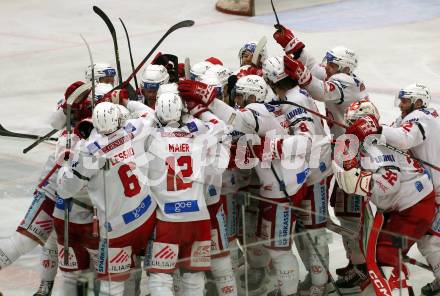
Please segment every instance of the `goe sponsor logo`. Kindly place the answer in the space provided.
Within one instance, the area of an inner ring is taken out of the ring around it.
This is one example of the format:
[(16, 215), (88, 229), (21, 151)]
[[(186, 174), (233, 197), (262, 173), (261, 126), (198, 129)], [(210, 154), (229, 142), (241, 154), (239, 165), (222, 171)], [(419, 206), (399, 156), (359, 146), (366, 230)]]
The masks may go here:
[(165, 205), (164, 210), (166, 214), (179, 213), (190, 212), (194, 212), (199, 211), (197, 200), (185, 200), (187, 201), (182, 201), (165, 203)]

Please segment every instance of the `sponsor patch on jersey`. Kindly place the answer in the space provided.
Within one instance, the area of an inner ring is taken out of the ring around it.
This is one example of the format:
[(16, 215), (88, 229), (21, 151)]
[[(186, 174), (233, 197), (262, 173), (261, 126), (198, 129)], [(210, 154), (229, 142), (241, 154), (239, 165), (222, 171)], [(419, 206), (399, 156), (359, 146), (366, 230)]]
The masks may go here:
[(394, 156), (390, 154), (391, 155), (379, 155), (375, 157), (374, 156), (374, 161), (377, 163), (391, 162), (395, 162), (395, 160)]
[(304, 114), (307, 112), (302, 108), (296, 108), (294, 109), (289, 112), (288, 112), (286, 116), (288, 120), (290, 120), (297, 116), (302, 115), (300, 114)]
[(319, 167), (320, 172), (324, 172), (327, 168), (326, 164), (324, 162), (320, 162)]
[(131, 252), (132, 254), (131, 246), (127, 246), (129, 247), (119, 248), (110, 248), (108, 251), (109, 260), (109, 264), (108, 268), (110, 273), (121, 273), (129, 271), (131, 267)]
[(129, 133), (134, 132), (136, 129), (130, 122), (128, 123), (124, 126), (124, 130), (128, 132)]
[(310, 172), (310, 169), (309, 168), (305, 169), (305, 170), (301, 172), (296, 174), (297, 184), (301, 184), (304, 183), (308, 176)]
[(415, 186), (419, 193), (420, 192), (421, 192), (424, 188), (423, 184), (419, 181), (416, 181), (415, 184)]
[(191, 121), (191, 122), (186, 123), (186, 125), (188, 129), (191, 133), (197, 132), (198, 131), (197, 124), (195, 122)]
[(58, 260), (60, 267), (70, 270), (77, 270), (78, 268), (78, 261), (75, 253), (73, 248), (71, 247), (69, 247), (68, 256), (68, 264), (65, 264), (64, 259), (64, 258), (66, 255), (64, 251), (64, 247), (63, 246), (58, 244), (58, 256), (59, 260)]
[(191, 251), (191, 266), (194, 267), (210, 268), (211, 252), (211, 241), (195, 241), (192, 246)]
[(184, 201), (181, 201), (165, 203), (164, 206), (164, 210), (166, 214), (182, 213), (187, 212), (195, 212), (199, 211), (199, 208), (197, 200), (188, 200)]
[(98, 255), (97, 262), (97, 271), (102, 274), (106, 273), (107, 252), (107, 240), (105, 239), (101, 239), (99, 243)]
[(279, 206), (277, 206), (276, 212), (275, 231), (275, 235), (274, 239), (275, 247), (285, 247), (289, 246), (290, 241), (291, 225), (292, 214), (290, 208)]
[(147, 195), (136, 208), (122, 215), (125, 224), (128, 224), (137, 219), (144, 214), (145, 214), (152, 203), (151, 195)]
[(211, 196), (212, 197), (217, 195), (217, 191), (214, 185), (209, 185), (208, 188), (208, 192), (209, 196)]
[(92, 154), (96, 153), (97, 151), (101, 149), (100, 145), (95, 141), (88, 145), (87, 146), (88, 151)]
[(101, 150), (105, 153), (107, 153), (116, 148), (120, 146), (134, 138), (134, 134), (132, 133), (130, 133), (116, 140), (101, 148)]
[(176, 265), (178, 257), (178, 245), (174, 244), (170, 244), (164, 243), (154, 242), (152, 248), (150, 258), (150, 262), (146, 265), (154, 269), (160, 269), (165, 270), (174, 269)]
[(269, 112), (273, 112), (275, 111), (275, 107), (272, 105), (265, 103), (264, 104), (264, 105)]

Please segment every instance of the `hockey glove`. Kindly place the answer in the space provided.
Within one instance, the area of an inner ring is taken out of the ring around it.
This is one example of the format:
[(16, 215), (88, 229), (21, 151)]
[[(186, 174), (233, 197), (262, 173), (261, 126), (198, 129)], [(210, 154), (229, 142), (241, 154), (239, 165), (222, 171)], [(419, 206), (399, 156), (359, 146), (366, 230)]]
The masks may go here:
[(210, 86), (204, 83), (199, 81), (189, 80), (181, 80), (178, 85), (178, 89), (182, 98), (186, 101), (193, 101), (204, 104), (204, 105), (209, 106), (212, 102), (217, 96), (217, 88), (214, 86)]
[(359, 119), (358, 119), (346, 129), (346, 134), (352, 134), (358, 137), (359, 141), (362, 142), (368, 136), (372, 134), (380, 134), (382, 129), (378, 122), (377, 118), (375, 116), (371, 115), (367, 115), (363, 117)]
[(281, 25), (277, 25), (275, 26), (277, 30), (273, 35), (273, 36), (277, 43), (281, 45), (286, 53), (287, 54), (293, 54), (297, 59), (301, 53), (303, 48), (305, 47), (304, 43), (294, 36), (292, 31), (285, 27)]
[[(261, 137), (261, 144), (257, 145), (253, 145), (251, 149), (251, 152), (253, 152), (253, 156), (258, 158), (262, 161), (271, 161), (274, 159), (281, 159), (282, 153), (283, 138), (267, 138), (267, 140), (264, 136), (262, 139)], [(268, 142), (267, 144), (265, 143)]]
[(192, 116), (197, 117), (201, 115), (203, 113), (208, 110), (206, 106), (200, 103), (195, 102), (190, 100), (186, 101), (186, 106), (188, 110), (188, 111)]
[(355, 194), (363, 196), (371, 196), (371, 187), (370, 185), (372, 177), (372, 172), (363, 171), (358, 167), (352, 168), (348, 170), (343, 170), (345, 169), (339, 167), (334, 160), (332, 164), (334, 174), (337, 182), (340, 188), (349, 194)]
[(128, 89), (119, 89), (112, 91), (110, 94), (110, 99), (112, 103), (126, 106), (127, 103), (129, 99), (129, 94), (127, 90)]
[(285, 54), (284, 59), (285, 73), (290, 77), (295, 80), (297, 80), (299, 85), (303, 87), (309, 85), (312, 79), (312, 77), (311, 72), (298, 60), (293, 59)]
[(94, 127), (93, 128), (93, 123), (91, 119), (92, 118), (87, 118), (85, 119), (84, 119), (77, 124), (76, 128), (78, 136), (82, 139), (87, 139), (89, 136)]

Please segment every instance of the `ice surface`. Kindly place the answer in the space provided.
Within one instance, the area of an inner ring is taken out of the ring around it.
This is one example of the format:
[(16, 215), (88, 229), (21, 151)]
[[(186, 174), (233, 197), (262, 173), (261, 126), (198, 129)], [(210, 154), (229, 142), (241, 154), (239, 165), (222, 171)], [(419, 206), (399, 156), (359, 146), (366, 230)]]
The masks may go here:
[[(11, 130), (43, 134), (51, 129), (46, 122), (49, 114), (63, 94), (67, 85), (74, 81), (83, 79), (85, 67), (89, 64), (87, 50), (78, 34), (83, 34), (90, 44), (95, 61), (107, 61), (114, 64), (113, 46), (109, 32), (103, 22), (92, 10), (92, 5), (97, 5), (105, 11), (113, 21), (117, 31), (124, 78), (130, 71), (126, 41), (117, 17), (122, 17), (130, 33), (135, 62), (139, 62), (171, 24), (185, 19), (193, 19), (196, 23), (195, 27), (182, 29), (172, 34), (160, 47), (160, 51), (175, 53), (183, 60), (188, 55), (193, 63), (215, 55), (233, 70), (238, 67), (238, 50), (245, 41), (257, 40), (264, 35), (269, 38), (268, 49), (270, 55), (282, 54), (281, 50), (271, 38), (274, 19), (272, 15), (249, 18), (219, 14), (215, 9), (215, 0), (166, 0), (162, 1), (144, 0), (117, 1), (113, 0), (90, 1), (22, 0), (2, 0), (0, 6), (0, 123)], [(351, 1), (300, 9), (280, 14), (280, 21), (293, 27), (298, 35), (305, 43), (308, 49), (317, 59), (321, 59), (326, 50), (337, 45), (346, 45), (358, 53), (359, 61), (358, 76), (364, 79), (372, 99), (380, 108), (383, 122), (390, 123), (399, 111), (393, 107), (394, 96), (400, 87), (413, 82), (423, 82), (431, 88), (433, 95), (433, 103), (438, 106), (440, 91), (440, 57), (437, 52), (440, 47), (440, 6), (438, 1)], [(21, 150), (30, 144), (31, 140), (0, 137), (0, 238), (12, 235), (31, 201), (31, 193), (43, 163), (53, 147), (49, 144), (42, 144), (24, 156)], [(30, 295), (38, 287), (38, 248), (0, 273), (0, 290), (6, 296)], [(340, 238), (335, 235), (331, 247), (331, 270), (346, 264)], [(417, 291), (432, 277), (429, 273), (412, 266), (412, 279)], [(421, 260), (420, 254), (414, 248), (410, 254)]]

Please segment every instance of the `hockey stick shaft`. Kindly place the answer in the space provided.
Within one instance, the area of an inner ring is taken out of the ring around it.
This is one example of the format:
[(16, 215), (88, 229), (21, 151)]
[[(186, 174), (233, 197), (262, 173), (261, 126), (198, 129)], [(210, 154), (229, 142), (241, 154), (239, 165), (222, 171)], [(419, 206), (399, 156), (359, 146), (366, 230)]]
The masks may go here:
[(46, 140), (51, 139), (50, 137), (55, 134), (55, 133), (59, 131), (57, 129), (53, 129), (53, 130), (41, 137), (40, 137), (34, 142), (30, 145), (28, 147), (24, 148), (22, 152), (25, 154), (32, 149), (38, 145), (42, 142)]
[(92, 54), (91, 49), (87, 41), (84, 37), (84, 36), (80, 34), (81, 37), (87, 48), (88, 53), (91, 67), (92, 91), (92, 101), (91, 99), (92, 110), (94, 109), (95, 95), (95, 78), (94, 67), (94, 63)]
[(119, 52), (116, 33), (115, 29), (111, 21), (107, 15), (100, 8), (96, 6), (93, 6), (93, 11), (99, 16), (100, 16), (107, 26), (111, 34), (113, 42), (114, 48), (115, 56), (117, 71), (118, 75), (119, 85), (121, 85), (123, 81), (122, 78), (122, 74), (120, 62)]
[[(5, 128), (0, 124), (0, 136), (4, 136), (20, 138), (29, 139), (40, 139), (45, 136), (34, 135), (36, 134), (19, 133), (10, 131)], [(58, 141), (58, 138), (48, 138), (44, 140)]]
[[(191, 20), (186, 20), (178, 23), (174, 25), (166, 31), (166, 32), (145, 57), (138, 65), (131, 74), (122, 84), (123, 85), (116, 87), (118, 88), (122, 88), (126, 87), (130, 80), (134, 78), (134, 77), (140, 70), (154, 52), (160, 45), (165, 39), (166, 37), (176, 30), (180, 28), (193, 26), (195, 21)], [(113, 90), (116, 89), (115, 87)]]
[(277, 24), (276, 24), (279, 28), (280, 24), (279, 19), (274, 5), (273, 2), (273, 0), (271, 0), (271, 6), (275, 17)]
[[(304, 107), (294, 102), (288, 101), (273, 101), (269, 104), (276, 105), (284, 105), (282, 104), (292, 105), (303, 109), (306, 111), (323, 119), (330, 123), (337, 125), (346, 129), (348, 126), (344, 124), (330, 118), (320, 113), (306, 107)], [(421, 159), (415, 157), (408, 153), (388, 144), (379, 144), (389, 149), (406, 157), (408, 157), (419, 162), (432, 168), (438, 171), (440, 171), (440, 167), (439, 167)]]
[[(132, 69), (132, 71), (133, 73), (135, 69), (134, 66), (134, 62), (132, 53), (131, 44), (128, 32), (126, 27), (122, 19), (120, 17), (119, 19), (122, 25), (125, 32), (125, 33), (127, 40), (129, 53), (130, 61)], [(134, 74), (135, 89), (139, 87), (136, 74), (135, 76)]]

